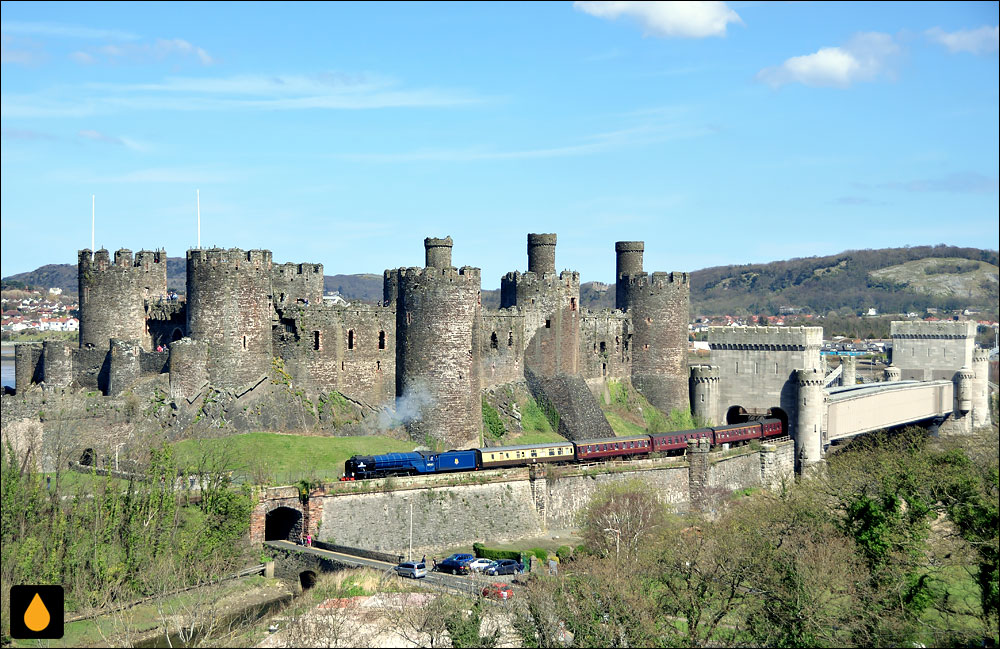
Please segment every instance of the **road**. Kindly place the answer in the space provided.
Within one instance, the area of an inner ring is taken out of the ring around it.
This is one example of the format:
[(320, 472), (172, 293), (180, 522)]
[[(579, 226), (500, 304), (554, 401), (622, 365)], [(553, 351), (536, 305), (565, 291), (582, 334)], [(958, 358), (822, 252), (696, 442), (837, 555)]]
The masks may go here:
[[(461, 576), (432, 572), (428, 572), (426, 577), (417, 581), (441, 589), (477, 595), (486, 583), (510, 583), (510, 576), (487, 577), (480, 574), (468, 576)], [(307, 547), (283, 540), (265, 542), (265, 545), (283, 549), (313, 554), (317, 556), (328, 558), (347, 565), (372, 568), (381, 571), (391, 572), (396, 564), (322, 549), (314, 547)], [(397, 576), (396, 579), (405, 579)]]

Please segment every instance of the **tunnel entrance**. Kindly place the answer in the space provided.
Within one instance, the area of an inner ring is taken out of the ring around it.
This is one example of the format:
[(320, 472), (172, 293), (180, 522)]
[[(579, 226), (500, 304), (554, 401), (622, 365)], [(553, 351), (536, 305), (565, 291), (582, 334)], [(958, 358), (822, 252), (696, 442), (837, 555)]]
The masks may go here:
[(303, 525), (302, 514), (299, 510), (287, 507), (279, 507), (265, 514), (265, 541), (280, 540), (286, 540), (298, 543), (302, 538)]
[(180, 328), (175, 328), (172, 333), (171, 338), (171, 342), (175, 342), (181, 340), (183, 337), (183, 333)]
[(303, 591), (315, 586), (317, 579), (317, 574), (312, 570), (300, 573), (299, 578), (301, 587)]
[(726, 424), (738, 424), (747, 422), (749, 418), (749, 414), (742, 406), (734, 405), (727, 410), (726, 417)]

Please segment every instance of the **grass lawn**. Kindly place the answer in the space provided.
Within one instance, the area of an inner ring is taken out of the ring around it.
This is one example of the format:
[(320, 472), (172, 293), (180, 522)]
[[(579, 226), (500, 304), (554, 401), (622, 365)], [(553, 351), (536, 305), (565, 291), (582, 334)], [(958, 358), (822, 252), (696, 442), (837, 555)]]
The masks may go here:
[(557, 433), (550, 431), (526, 431), (520, 435), (509, 440), (508, 445), (515, 445), (538, 444), (554, 442), (563, 442), (567, 440)]
[(418, 443), (377, 436), (353, 437), (334, 437), (293, 435), (270, 433), (248, 433), (221, 438), (179, 441), (174, 445), (179, 466), (196, 466), (203, 455), (223, 456), (234, 469), (236, 481), (258, 482), (265, 480), (280, 484), (289, 484), (304, 479), (336, 480), (343, 474), (345, 460), (354, 455), (412, 451)]

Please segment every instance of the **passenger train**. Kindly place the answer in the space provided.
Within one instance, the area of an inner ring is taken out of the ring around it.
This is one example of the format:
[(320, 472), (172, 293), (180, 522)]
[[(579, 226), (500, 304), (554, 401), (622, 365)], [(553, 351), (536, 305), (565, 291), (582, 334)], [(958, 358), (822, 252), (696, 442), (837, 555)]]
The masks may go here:
[(614, 458), (647, 456), (652, 453), (663, 453), (683, 450), (691, 439), (708, 439), (711, 445), (745, 443), (754, 439), (767, 440), (786, 435), (782, 420), (769, 418), (758, 421), (715, 427), (665, 433), (502, 447), (492, 447), (464, 450), (452, 450), (438, 453), (425, 451), (367, 456), (356, 455), (347, 460), (341, 481), (348, 481), (395, 476), (434, 474), (546, 463), (564, 463), (593, 461)]

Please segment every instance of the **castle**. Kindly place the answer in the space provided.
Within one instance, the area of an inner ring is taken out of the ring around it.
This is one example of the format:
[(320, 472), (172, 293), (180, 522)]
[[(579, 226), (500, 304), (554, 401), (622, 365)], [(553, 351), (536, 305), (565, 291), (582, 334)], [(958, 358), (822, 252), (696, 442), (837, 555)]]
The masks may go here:
[(613, 435), (586, 381), (626, 377), (658, 409), (706, 410), (690, 401), (687, 350), (689, 282), (687, 273), (645, 273), (642, 264), (644, 242), (616, 242), (616, 309), (593, 312), (580, 308), (580, 273), (555, 270), (556, 234), (527, 235), (528, 271), (507, 273), (501, 280), (501, 307), (495, 310), (482, 308), (480, 268), (451, 266), (452, 238), (425, 238), (425, 266), (385, 270), (382, 304), (324, 304), (322, 264), (275, 264), (269, 250), (193, 249), (187, 252), (186, 301), (168, 300), (165, 251), (116, 252), (83, 250), (79, 252), (80, 346), (56, 342), (16, 347), (16, 392), (40, 383), (46, 391), (84, 388), (115, 397), (146, 375), (168, 374), (171, 400), (192, 403), (209, 387), (238, 398), (269, 387), (268, 376), (276, 360), (309, 396), (336, 392), (366, 411), (377, 411), (409, 398), (420, 411), (406, 422), (413, 439), (433, 439), (447, 446), (476, 446), (482, 430), (482, 390), (525, 379), (532, 390), (560, 413), (560, 433), (572, 438)]

